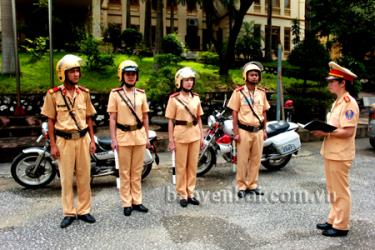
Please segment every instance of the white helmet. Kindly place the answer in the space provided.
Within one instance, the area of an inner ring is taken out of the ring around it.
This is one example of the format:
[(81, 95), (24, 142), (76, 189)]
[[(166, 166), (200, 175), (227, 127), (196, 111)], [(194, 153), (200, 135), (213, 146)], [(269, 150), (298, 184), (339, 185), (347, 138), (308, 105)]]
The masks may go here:
[(83, 62), (82, 58), (79, 57), (71, 54), (67, 54), (61, 59), (57, 62), (56, 66), (56, 70), (58, 79), (60, 82), (64, 82), (65, 80), (65, 71), (68, 70), (75, 68), (81, 68), (82, 65), (83, 67)]
[(261, 73), (263, 70), (264, 69), (262, 64), (260, 62), (252, 61), (250, 62), (249, 62), (243, 66), (243, 78), (245, 82), (247, 79), (247, 73), (250, 71), (258, 71), (259, 75), (259, 82), (261, 79)]
[(190, 78), (194, 78), (194, 81), (196, 77), (196, 73), (192, 68), (188, 67), (184, 67), (177, 71), (175, 75), (175, 85), (178, 90), (181, 86), (181, 81), (184, 79)]
[(137, 63), (131, 60), (126, 60), (121, 62), (118, 68), (118, 78), (121, 83), (123, 80), (123, 73), (126, 72), (136, 72), (137, 76), (137, 81), (139, 76), (139, 71)]

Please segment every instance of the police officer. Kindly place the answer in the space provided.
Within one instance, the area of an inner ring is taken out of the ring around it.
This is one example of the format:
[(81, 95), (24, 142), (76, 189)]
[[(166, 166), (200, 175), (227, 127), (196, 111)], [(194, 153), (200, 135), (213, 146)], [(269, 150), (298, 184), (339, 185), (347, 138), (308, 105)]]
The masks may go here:
[[(56, 68), (58, 79), (63, 84), (48, 91), (45, 98), (41, 113), (48, 117), (48, 130), (52, 155), (58, 162), (62, 191), (62, 204), (64, 217), (59, 227), (64, 228), (70, 225), (77, 218), (89, 223), (95, 223), (95, 218), (90, 214), (91, 204), (90, 173), (90, 152), (94, 153), (96, 149), (94, 139), (93, 124), (92, 117), (96, 112), (91, 102), (89, 90), (81, 86), (77, 85), (81, 75), (81, 65), (82, 59), (73, 55), (66, 55), (57, 63)], [(74, 205), (73, 178), (74, 173), (76, 176), (76, 181), (78, 200), (76, 209)]]
[(238, 158), (237, 165), (236, 184), (239, 198), (243, 198), (247, 192), (258, 195), (263, 195), (263, 193), (258, 187), (258, 177), (263, 146), (263, 140), (267, 137), (266, 130), (266, 124), (267, 120), (266, 113), (270, 106), (267, 100), (265, 90), (257, 86), (261, 79), (261, 73), (263, 66), (258, 62), (248, 62), (243, 68), (243, 78), (245, 82), (244, 86), (239, 87), (234, 90), (227, 106), (232, 109), (233, 123), (234, 139), (237, 143), (237, 156)]
[(177, 90), (175, 94), (170, 95), (165, 113), (165, 117), (169, 119), (168, 123), (169, 143), (168, 147), (171, 151), (175, 150), (176, 154), (176, 191), (180, 199), (180, 205), (185, 208), (189, 203), (193, 205), (199, 205), (200, 203), (194, 196), (194, 192), (196, 184), (196, 176), (200, 147), (203, 142), (203, 136), (201, 116), (203, 113), (199, 96), (198, 94), (192, 92), (196, 79), (196, 73), (190, 67), (184, 67), (176, 72), (175, 77), (175, 83)]
[(328, 90), (337, 97), (331, 109), (327, 116), (327, 122), (338, 128), (330, 133), (319, 131), (312, 131), (313, 135), (319, 137), (325, 137), (320, 152), (324, 158), (325, 173), (326, 179), (326, 186), (331, 207), (326, 223), (317, 224), (317, 228), (323, 230), (322, 234), (331, 237), (346, 236), (349, 229), (349, 220), (351, 208), (351, 196), (349, 186), (349, 170), (355, 155), (355, 141), (356, 129), (359, 118), (359, 108), (356, 101), (350, 94), (353, 89), (353, 81), (357, 76), (349, 70), (333, 62), (329, 62), (330, 71), (326, 79), (328, 83)]
[(145, 91), (134, 87), (139, 78), (139, 71), (138, 66), (134, 61), (128, 60), (121, 62), (118, 68), (118, 77), (123, 86), (112, 90), (109, 97), (107, 112), (110, 112), (110, 130), (112, 141), (112, 149), (118, 151), (120, 167), (119, 166), (120, 184), (120, 197), (123, 204), (125, 216), (131, 216), (132, 210), (147, 213), (148, 209), (142, 203), (141, 178), (144, 161), (144, 153), (147, 145), (149, 147), (148, 136), (149, 127), (148, 116), (149, 108), (147, 102)]

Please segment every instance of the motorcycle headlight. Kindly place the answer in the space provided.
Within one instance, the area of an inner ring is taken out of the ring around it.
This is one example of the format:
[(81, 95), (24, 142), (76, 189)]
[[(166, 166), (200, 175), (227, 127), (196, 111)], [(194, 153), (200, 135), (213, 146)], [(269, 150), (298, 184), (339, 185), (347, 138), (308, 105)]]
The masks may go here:
[(207, 125), (210, 127), (214, 126), (213, 125), (216, 121), (215, 117), (212, 115), (211, 114), (208, 118)]

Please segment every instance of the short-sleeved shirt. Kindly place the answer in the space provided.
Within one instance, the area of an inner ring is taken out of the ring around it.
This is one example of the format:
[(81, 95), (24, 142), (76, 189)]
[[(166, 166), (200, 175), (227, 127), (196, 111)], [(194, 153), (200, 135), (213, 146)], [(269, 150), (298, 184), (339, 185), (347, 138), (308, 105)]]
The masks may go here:
[[(128, 105), (124, 101), (119, 94), (121, 94), (126, 101), (132, 106), (138, 118), (142, 121), (143, 117), (143, 114), (149, 112), (149, 107), (147, 102), (147, 98), (144, 90), (135, 88), (131, 91), (125, 91), (125, 87), (121, 88), (113, 89), (110, 94), (108, 103), (107, 112), (112, 113), (117, 113), (117, 123), (124, 125), (137, 125), (137, 121), (135, 117), (132, 113)], [(147, 143), (148, 138), (144, 126), (143, 128), (132, 131), (124, 131), (116, 127), (116, 134), (117, 142), (119, 146), (128, 146), (143, 145)]]
[(247, 99), (262, 122), (264, 119), (263, 113), (270, 108), (270, 106), (266, 96), (265, 90), (257, 87), (256, 86), (254, 92), (250, 91), (249, 90), (246, 85), (234, 90), (230, 99), (228, 103), (227, 107), (234, 111), (238, 112), (238, 119), (241, 124), (252, 126), (260, 126), (259, 121), (253, 113), (241, 91), (244, 93)]
[(41, 111), (41, 114), (46, 116), (49, 118), (56, 120), (55, 125), (55, 129), (65, 131), (77, 131), (78, 129), (76, 124), (73, 119), (69, 113), (69, 110), (63, 98), (65, 96), (66, 101), (70, 108), (73, 112), (75, 116), (77, 122), (81, 129), (87, 128), (86, 118), (94, 115), (96, 111), (92, 104), (89, 92), (89, 90), (80, 86), (75, 85), (75, 90), (73, 96), (70, 96), (69, 92), (63, 85), (57, 87), (49, 90), (46, 95)]
[[(181, 100), (195, 116), (197, 118), (203, 115), (203, 110), (201, 106), (201, 102), (199, 96), (196, 94), (189, 95), (189, 98), (182, 98), (181, 93), (175, 93), (170, 96), (168, 102), (165, 113), (165, 117), (169, 119), (183, 121), (191, 122), (194, 120), (192, 116), (186, 109), (177, 99)], [(189, 127), (184, 125), (176, 125), (174, 128), (174, 132), (173, 134), (175, 142), (182, 143), (188, 143), (200, 140), (201, 136), (201, 131), (198, 125)]]
[[(359, 108), (357, 103), (355, 99), (348, 94), (350, 93), (345, 93), (342, 97), (334, 102), (332, 106), (331, 112), (327, 114), (327, 123), (339, 128), (352, 127), (356, 128), (359, 118)], [(326, 158), (332, 160), (350, 160), (354, 159), (355, 155), (355, 132), (351, 137), (343, 138), (339, 138), (332, 136), (325, 137), (320, 153)]]

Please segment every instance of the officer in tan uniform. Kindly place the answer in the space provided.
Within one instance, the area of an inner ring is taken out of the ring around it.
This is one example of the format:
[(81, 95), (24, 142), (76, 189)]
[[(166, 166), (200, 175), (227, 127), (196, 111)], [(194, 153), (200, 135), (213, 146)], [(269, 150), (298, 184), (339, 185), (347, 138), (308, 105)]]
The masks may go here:
[(350, 94), (353, 89), (353, 81), (357, 76), (349, 70), (340, 66), (334, 62), (329, 62), (330, 70), (327, 78), (329, 91), (337, 97), (332, 106), (331, 111), (327, 116), (327, 122), (338, 128), (330, 133), (319, 131), (312, 131), (313, 135), (320, 137), (324, 137), (324, 141), (322, 145), (321, 153), (324, 158), (327, 191), (330, 199), (330, 212), (326, 223), (317, 224), (317, 228), (323, 230), (322, 234), (326, 236), (334, 237), (347, 235), (349, 228), (349, 220), (351, 208), (351, 196), (349, 186), (349, 170), (355, 155), (355, 141), (356, 129), (359, 118), (359, 108), (356, 101)]
[[(92, 117), (96, 112), (91, 102), (89, 90), (81, 86), (77, 85), (81, 75), (80, 71), (82, 59), (73, 55), (66, 55), (57, 63), (56, 68), (58, 79), (63, 84), (48, 91), (41, 113), (48, 117), (48, 130), (52, 155), (58, 162), (62, 191), (62, 201), (64, 217), (60, 225), (62, 229), (68, 226), (77, 218), (89, 223), (95, 223), (94, 217), (90, 215), (91, 203), (90, 174), (90, 152), (94, 153), (96, 149), (94, 139), (93, 124)], [(76, 176), (76, 181), (78, 200), (76, 209), (74, 205), (73, 178), (74, 173)]]
[(267, 136), (266, 131), (266, 121), (267, 123), (266, 112), (270, 107), (267, 100), (265, 90), (257, 86), (261, 79), (261, 73), (263, 66), (257, 62), (248, 62), (243, 68), (243, 78), (246, 84), (234, 90), (227, 106), (232, 110), (234, 139), (237, 143), (237, 156), (238, 158), (237, 165), (236, 184), (238, 192), (238, 197), (242, 198), (248, 193), (259, 195), (263, 195), (263, 193), (258, 187), (258, 177), (264, 140)]
[(185, 208), (189, 203), (195, 205), (200, 205), (199, 201), (194, 196), (194, 192), (196, 184), (196, 175), (200, 148), (203, 142), (203, 136), (201, 116), (203, 112), (201, 105), (200, 99), (198, 94), (192, 92), (192, 88), (195, 86), (196, 74), (191, 68), (186, 67), (177, 71), (175, 78), (175, 84), (178, 92), (172, 94), (169, 98), (165, 114), (165, 117), (169, 119), (168, 125), (169, 141), (169, 150), (176, 152), (176, 191), (180, 199), (180, 205)]
[(148, 210), (142, 203), (141, 178), (144, 161), (144, 156), (146, 145), (149, 146), (148, 137), (149, 126), (148, 117), (149, 109), (145, 92), (141, 89), (135, 88), (135, 85), (139, 78), (139, 73), (138, 66), (134, 61), (128, 60), (121, 62), (118, 68), (118, 74), (119, 80), (122, 84), (121, 88), (116, 88), (111, 91), (109, 98), (107, 112), (110, 112), (110, 130), (112, 141), (112, 149), (118, 151), (120, 167), (119, 166), (120, 184), (120, 197), (123, 204), (125, 216), (130, 216), (133, 209), (134, 210), (146, 213)]

